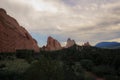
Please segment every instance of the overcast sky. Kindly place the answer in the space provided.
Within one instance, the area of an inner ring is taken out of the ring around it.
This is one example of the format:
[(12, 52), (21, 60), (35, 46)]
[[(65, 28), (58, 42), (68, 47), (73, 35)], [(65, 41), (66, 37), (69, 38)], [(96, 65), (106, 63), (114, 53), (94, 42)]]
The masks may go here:
[(40, 46), (45, 45), (48, 36), (52, 36), (63, 44), (65, 43), (68, 37), (69, 37), (75, 40), (77, 44), (83, 44), (83, 43), (88, 41), (93, 45), (94, 45), (99, 42), (106, 41), (115, 41), (120, 42), (120, 0), (0, 0), (0, 7), (6, 9), (7, 13), (13, 17), (18, 21), (20, 25), (26, 28), (38, 42)]

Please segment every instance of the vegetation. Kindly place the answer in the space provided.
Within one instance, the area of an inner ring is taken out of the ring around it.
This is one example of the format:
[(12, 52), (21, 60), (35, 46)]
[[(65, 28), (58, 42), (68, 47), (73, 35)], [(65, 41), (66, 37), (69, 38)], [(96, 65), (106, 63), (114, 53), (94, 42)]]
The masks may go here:
[(103, 49), (92, 47), (83, 47), (75, 45), (71, 47), (66, 49), (55, 51), (41, 51), (38, 53), (36, 53), (32, 50), (17, 50), (17, 52), (15, 53), (0, 53), (0, 80), (95, 80), (98, 78), (102, 78), (106, 80), (120, 80), (120, 49)]

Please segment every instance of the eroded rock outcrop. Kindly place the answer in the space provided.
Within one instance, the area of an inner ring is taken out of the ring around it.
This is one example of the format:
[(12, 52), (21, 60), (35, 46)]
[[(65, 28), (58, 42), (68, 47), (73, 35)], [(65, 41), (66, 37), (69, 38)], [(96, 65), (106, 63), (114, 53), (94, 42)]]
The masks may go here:
[(20, 50), (22, 49), (33, 50), (37, 52), (39, 51), (39, 48), (37, 44), (36, 39), (35, 41), (27, 31), (26, 29), (19, 25), (17, 21), (15, 19), (8, 15), (7, 14), (5, 10), (0, 8), (0, 52), (14, 52), (19, 49)]
[(47, 45), (42, 47), (43, 50), (49, 51), (53, 51), (62, 49), (61, 44), (55, 39), (50, 36), (49, 36), (47, 40)]
[(89, 42), (87, 42), (82, 45), (83, 46), (91, 46)]
[(74, 40), (72, 40), (69, 38), (68, 38), (65, 48), (71, 47), (72, 46), (76, 44)]

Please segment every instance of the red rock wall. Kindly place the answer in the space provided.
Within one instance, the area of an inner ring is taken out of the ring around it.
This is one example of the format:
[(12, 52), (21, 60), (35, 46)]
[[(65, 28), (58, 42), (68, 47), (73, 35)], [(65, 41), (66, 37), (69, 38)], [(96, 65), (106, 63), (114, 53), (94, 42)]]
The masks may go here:
[(61, 44), (56, 40), (50, 36), (49, 36), (47, 40), (47, 45), (43, 47), (43, 50), (49, 51), (53, 51), (62, 49)]
[(69, 38), (68, 38), (65, 48), (68, 48), (76, 44), (74, 40), (72, 40)]
[(37, 52), (39, 51), (39, 48), (36, 42), (26, 30), (18, 24), (16, 20), (8, 15), (1, 9), (0, 10), (0, 52), (15, 52), (17, 48), (18, 49), (30, 49), (30, 50), (32, 49)]

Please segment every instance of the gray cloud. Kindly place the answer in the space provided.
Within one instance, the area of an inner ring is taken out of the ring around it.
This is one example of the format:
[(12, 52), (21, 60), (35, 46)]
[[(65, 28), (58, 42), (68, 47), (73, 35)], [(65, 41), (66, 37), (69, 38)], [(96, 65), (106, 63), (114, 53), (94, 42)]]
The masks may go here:
[(9, 14), (17, 19), (18, 22), (28, 30), (33, 33), (48, 35), (52, 35), (62, 43), (64, 43), (68, 37), (70, 37), (76, 40), (76, 42), (80, 43), (80, 44), (84, 42), (89, 41), (93, 44), (94, 44), (101, 41), (109, 41), (114, 40), (118, 41), (120, 37), (120, 31), (119, 33), (120, 27), (120, 1), (118, 0), (1, 0), (0, 5), (0, 7), (5, 8), (8, 13)]

